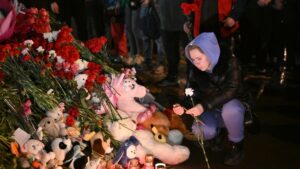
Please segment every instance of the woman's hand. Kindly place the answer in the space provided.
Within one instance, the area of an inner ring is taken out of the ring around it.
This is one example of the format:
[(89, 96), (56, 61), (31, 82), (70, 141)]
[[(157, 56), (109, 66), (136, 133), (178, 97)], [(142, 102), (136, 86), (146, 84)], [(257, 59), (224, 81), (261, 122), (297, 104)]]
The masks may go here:
[(191, 31), (192, 23), (188, 22), (185, 22), (183, 26), (183, 28), (184, 32), (188, 34), (192, 32)]
[(185, 109), (184, 107), (183, 107), (179, 104), (174, 104), (173, 106), (173, 110), (175, 114), (180, 115), (182, 115), (184, 113)]
[(194, 116), (198, 116), (202, 114), (204, 110), (203, 111), (203, 106), (201, 104), (197, 104), (197, 105), (190, 109), (186, 111), (186, 114), (189, 114)]
[(230, 28), (234, 26), (235, 24), (235, 20), (233, 18), (229, 17), (228, 17), (222, 22), (224, 22), (224, 26)]

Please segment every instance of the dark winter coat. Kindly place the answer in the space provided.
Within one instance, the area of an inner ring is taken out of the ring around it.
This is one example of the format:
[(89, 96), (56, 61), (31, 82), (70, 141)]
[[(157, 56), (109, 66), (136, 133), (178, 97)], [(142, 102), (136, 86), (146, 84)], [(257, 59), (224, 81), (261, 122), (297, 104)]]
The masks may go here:
[[(213, 68), (211, 72), (204, 72), (194, 67), (189, 77), (189, 83), (188, 87), (194, 89), (194, 98), (195, 104), (199, 103), (203, 105), (204, 111), (211, 110), (217, 108), (221, 108), (224, 104), (233, 99), (238, 99), (243, 102), (248, 102), (249, 96), (249, 92), (244, 88), (243, 83), (241, 70), (241, 66), (238, 60), (238, 58), (231, 54), (228, 48), (224, 48), (219, 49), (218, 43), (213, 33), (204, 33), (205, 35), (201, 34), (188, 45), (196, 45), (202, 49), (212, 63)], [(187, 58), (190, 59), (189, 55), (187, 53)]]

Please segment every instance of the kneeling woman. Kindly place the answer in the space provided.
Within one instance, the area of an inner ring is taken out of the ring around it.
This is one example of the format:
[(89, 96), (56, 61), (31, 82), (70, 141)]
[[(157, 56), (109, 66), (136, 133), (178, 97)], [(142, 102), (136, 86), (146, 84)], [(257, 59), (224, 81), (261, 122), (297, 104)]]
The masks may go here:
[(224, 163), (228, 165), (235, 165), (239, 163), (243, 157), (243, 153), (242, 149), (244, 136), (244, 121), (245, 107), (243, 103), (247, 101), (248, 92), (244, 90), (242, 85), (241, 66), (235, 56), (231, 54), (229, 49), (225, 49), (220, 52), (220, 48), (214, 33), (202, 33), (187, 45), (185, 49), (186, 56), (191, 62), (194, 65), (188, 80), (188, 87), (194, 90), (193, 98), (195, 105), (190, 106), (190, 109), (186, 109), (182, 106), (177, 104), (173, 109), (175, 113), (180, 115), (184, 113), (196, 116), (204, 123), (201, 126), (202, 130), (193, 129), (195, 135), (200, 134), (199, 131), (204, 131), (204, 140), (211, 140), (217, 137), (220, 130), (218, 129), (225, 127), (228, 133), (228, 137), (231, 147), (225, 158)]

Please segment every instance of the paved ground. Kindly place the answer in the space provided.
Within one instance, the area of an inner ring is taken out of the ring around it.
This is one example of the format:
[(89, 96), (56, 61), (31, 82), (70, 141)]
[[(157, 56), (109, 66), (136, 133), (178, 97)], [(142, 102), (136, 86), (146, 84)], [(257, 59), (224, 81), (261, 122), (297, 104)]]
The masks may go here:
[[(245, 157), (243, 161), (240, 165), (233, 167), (227, 167), (222, 164), (224, 152), (211, 152), (207, 150), (209, 162), (212, 169), (284, 169), (300, 169), (300, 163), (299, 159), (300, 149), (300, 96), (300, 77), (295, 73), (278, 72), (278, 73), (273, 72), (267, 76), (257, 76), (250, 73), (249, 72), (247, 80), (251, 87), (253, 94), (257, 97), (255, 110), (258, 115), (261, 122), (261, 132), (258, 134), (252, 134), (246, 131), (245, 148)], [(181, 61), (180, 67), (181, 73), (179, 83), (180, 81), (180, 86), (176, 87), (171, 87), (159, 88), (153, 84), (165, 75), (155, 75), (149, 72), (140, 73), (140, 77), (145, 84), (156, 97), (157, 101), (165, 106), (169, 106), (176, 102), (179, 98), (183, 96), (183, 89), (185, 81), (185, 77), (184, 73), (185, 67), (184, 61)], [(206, 169), (207, 167), (203, 157), (202, 150), (190, 142), (185, 141), (184, 144), (190, 148), (191, 152), (190, 158), (186, 162), (176, 166), (170, 166), (167, 168), (178, 169)], [(279, 82), (283, 79), (282, 83)]]

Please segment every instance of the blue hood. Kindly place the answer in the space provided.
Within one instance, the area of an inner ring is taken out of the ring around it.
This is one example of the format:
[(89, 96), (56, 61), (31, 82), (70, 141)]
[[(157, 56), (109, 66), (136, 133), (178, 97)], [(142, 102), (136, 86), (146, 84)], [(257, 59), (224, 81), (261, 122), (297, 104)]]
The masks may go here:
[(213, 70), (215, 66), (218, 62), (220, 55), (220, 48), (216, 37), (214, 33), (208, 32), (206, 33), (202, 33), (189, 43), (185, 49), (185, 53), (187, 58), (193, 63), (191, 59), (188, 50), (187, 52), (187, 47), (191, 45), (194, 46), (198, 46), (204, 53), (207, 56), (211, 63), (212, 69)]

